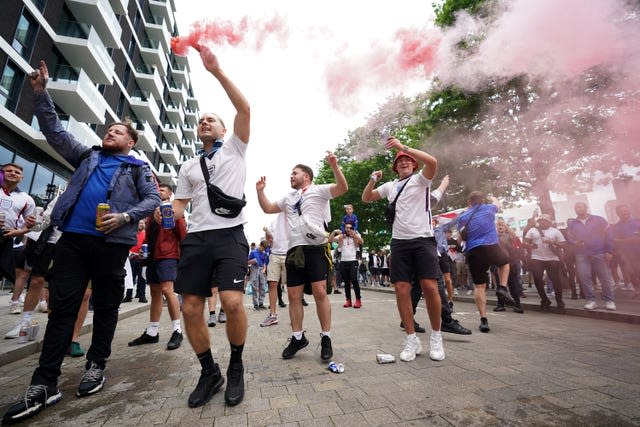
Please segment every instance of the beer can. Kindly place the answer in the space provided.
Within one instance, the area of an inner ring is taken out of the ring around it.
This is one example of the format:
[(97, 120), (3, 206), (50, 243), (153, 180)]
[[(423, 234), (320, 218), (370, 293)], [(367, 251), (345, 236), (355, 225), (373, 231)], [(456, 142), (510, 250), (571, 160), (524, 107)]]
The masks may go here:
[[(5, 212), (1, 212), (0, 210), (0, 221), (4, 222), (6, 217), (5, 214)], [(4, 229), (4, 227), (1, 227), (0, 229)]]
[(380, 364), (391, 363), (395, 363), (396, 360), (394, 356), (390, 354), (377, 354), (376, 358), (378, 363)]
[(39, 330), (39, 325), (37, 324), (32, 324), (28, 329), (27, 333), (28, 341), (35, 341), (37, 338)]
[(141, 246), (141, 251), (140, 249), (141, 256), (143, 259), (147, 259), (149, 254), (149, 252), (148, 243), (147, 245), (146, 243)]
[(170, 201), (166, 201), (161, 203), (160, 208), (162, 219), (162, 228), (167, 229), (171, 229), (175, 227), (174, 211), (173, 210), (172, 205)]
[(331, 361), (328, 366), (328, 369), (333, 372), (336, 373), (343, 373), (344, 371), (344, 365), (340, 363), (338, 363)]
[(29, 326), (27, 326), (23, 325), (20, 329), (17, 341), (19, 344), (26, 343), (28, 342), (28, 334)]
[(102, 217), (110, 212), (110, 205), (107, 203), (100, 203), (97, 205), (96, 212), (96, 229), (99, 229), (102, 225)]

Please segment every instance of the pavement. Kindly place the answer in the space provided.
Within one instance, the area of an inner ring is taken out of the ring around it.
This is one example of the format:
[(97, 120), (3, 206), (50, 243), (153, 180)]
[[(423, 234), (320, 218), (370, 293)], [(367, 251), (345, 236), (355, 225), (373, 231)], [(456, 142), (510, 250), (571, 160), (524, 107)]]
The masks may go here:
[[(438, 363), (428, 358), (429, 333), (419, 334), (426, 351), (410, 363), (376, 364), (376, 353), (389, 353), (398, 356), (404, 341), (391, 288), (363, 288), (362, 309), (343, 309), (344, 295), (332, 295), (334, 361), (345, 364), (344, 374), (331, 373), (319, 356), (319, 326), (311, 296), (305, 312), (305, 326), (310, 345), (288, 361), (279, 357), (290, 333), (287, 309), (279, 309), (280, 324), (262, 329), (259, 325), (268, 312), (253, 310), (250, 296), (244, 296), (250, 325), (244, 353), (246, 394), (243, 402), (235, 407), (225, 407), (222, 389), (208, 404), (191, 410), (185, 403), (197, 380), (200, 368), (187, 339), (179, 350), (167, 351), (165, 346), (170, 334), (170, 321), (165, 310), (161, 320), (160, 343), (130, 348), (126, 343), (141, 334), (148, 322), (148, 304), (123, 303), (108, 365), (105, 389), (92, 397), (75, 398), (77, 383), (84, 370), (84, 358), (66, 358), (59, 384), (65, 398), (25, 423), (31, 426), (58, 425), (120, 426), (124, 425), (255, 426), (270, 425), (373, 426), (394, 425), (477, 426), (496, 425), (584, 426), (640, 426), (640, 303), (624, 300), (618, 295), (618, 312), (596, 311), (585, 314), (580, 301), (567, 300), (566, 314), (534, 310), (537, 300), (528, 288), (524, 314), (489, 311), (490, 334), (478, 332), (479, 317), (470, 297), (458, 296), (454, 308), (454, 317), (474, 332), (469, 336), (443, 334), (446, 359)], [(2, 411), (22, 395), (37, 364), (39, 341), (19, 345), (13, 340), (1, 340), (0, 407)], [(214, 358), (226, 372), (229, 351), (223, 324), (210, 329)], [(8, 313), (8, 295), (0, 295), (0, 325), (7, 331), (19, 317)], [(90, 315), (79, 342), (85, 350), (90, 342)], [(426, 327), (428, 323), (423, 302), (415, 318)], [(46, 322), (46, 314), (35, 314), (42, 328)]]

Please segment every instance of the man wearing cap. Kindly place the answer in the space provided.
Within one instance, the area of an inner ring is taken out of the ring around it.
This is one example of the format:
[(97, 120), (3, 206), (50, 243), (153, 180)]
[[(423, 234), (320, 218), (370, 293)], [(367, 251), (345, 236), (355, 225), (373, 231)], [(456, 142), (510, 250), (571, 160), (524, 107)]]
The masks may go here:
[(543, 276), (545, 270), (552, 283), (554, 290), (557, 306), (559, 310), (563, 310), (565, 305), (562, 299), (562, 284), (561, 277), (560, 248), (566, 244), (566, 240), (560, 231), (552, 226), (553, 222), (553, 218), (547, 214), (542, 214), (537, 220), (537, 226), (530, 229), (525, 236), (525, 245), (531, 249), (531, 257), (529, 267), (533, 277), (536, 288), (541, 299), (541, 309), (547, 309), (552, 303), (546, 295)]
[[(405, 146), (394, 137), (389, 137), (385, 143), (385, 148), (399, 150), (393, 162), (393, 169), (398, 175), (398, 179), (381, 185), (374, 189), (375, 184), (382, 176), (382, 171), (376, 171), (371, 174), (371, 178), (363, 191), (362, 198), (363, 202), (372, 202), (387, 198), (391, 204), (395, 199), (395, 215), (392, 225), (391, 251), (393, 255), (393, 261), (390, 272), (391, 280), (395, 287), (397, 307), (407, 335), (404, 348), (399, 355), (402, 361), (412, 361), (422, 350), (420, 339), (416, 337), (411, 299), (411, 282), (415, 275), (420, 283), (425, 299), (431, 326), (430, 349), (429, 357), (433, 360), (443, 360), (445, 356), (440, 329), (441, 325), (441, 305), (437, 282), (440, 272), (437, 256), (436, 243), (431, 223), (430, 198), (429, 189), (436, 172), (437, 164), (436, 158), (423, 151)], [(422, 170), (416, 174), (419, 168), (418, 160), (425, 164)]]
[(474, 286), (474, 299), (481, 318), (479, 330), (485, 334), (490, 331), (486, 314), (486, 293), (487, 271), (492, 265), (498, 268), (500, 284), (496, 289), (496, 294), (503, 303), (510, 305), (515, 305), (515, 301), (511, 296), (507, 287), (509, 272), (509, 255), (499, 246), (499, 238), (495, 224), (496, 214), (499, 209), (499, 202), (495, 197), (491, 197), (491, 203), (484, 204), (485, 197), (482, 192), (472, 191), (468, 197), (469, 208), (457, 218), (457, 226), (459, 230), (466, 229), (467, 233), (465, 251)]

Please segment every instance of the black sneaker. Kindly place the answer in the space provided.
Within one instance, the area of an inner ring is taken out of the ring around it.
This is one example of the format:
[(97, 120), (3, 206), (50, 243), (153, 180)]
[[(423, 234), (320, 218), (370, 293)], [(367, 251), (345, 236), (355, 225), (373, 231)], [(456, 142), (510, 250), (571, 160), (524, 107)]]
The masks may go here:
[(496, 297), (497, 295), (499, 301), (502, 301), (504, 305), (514, 306), (515, 305), (515, 301), (510, 294), (509, 290), (504, 286), (498, 286), (495, 292), (496, 292)]
[(517, 305), (513, 307), (513, 312), (522, 314), (524, 311), (520, 304)]
[(106, 380), (104, 376), (104, 367), (93, 361), (88, 361), (87, 364), (86, 371), (81, 378), (76, 396), (81, 397), (88, 396), (98, 392), (102, 389)]
[(341, 293), (338, 289), (334, 289), (336, 290), (333, 290), (333, 294), (341, 294)]
[(243, 400), (244, 394), (244, 368), (242, 363), (234, 363), (229, 365), (227, 372), (227, 386), (225, 392), (225, 401), (228, 406), (235, 406)]
[(333, 352), (331, 343), (331, 339), (330, 337), (326, 335), (322, 335), (321, 340), (321, 359), (325, 361), (331, 359), (333, 356)]
[(288, 346), (283, 350), (282, 357), (284, 359), (289, 359), (293, 358), (298, 351), (306, 347), (309, 343), (303, 332), (303, 337), (299, 340), (294, 337), (295, 336), (290, 337)]
[(128, 346), (136, 346), (145, 344), (149, 344), (158, 343), (159, 341), (159, 333), (155, 336), (151, 336), (147, 334), (146, 329), (141, 336), (133, 340), (128, 343)]
[(426, 331), (426, 329), (419, 324), (420, 323), (414, 322), (414, 328), (416, 333), (425, 333)]
[(173, 332), (169, 341), (167, 344), (167, 350), (172, 350), (176, 349), (180, 347), (183, 340), (183, 334), (177, 331), (173, 331)]
[(481, 324), (480, 322), (479, 330), (484, 333), (488, 333), (490, 330), (487, 319), (483, 317), (482, 319), (481, 317)]
[(492, 309), (494, 310), (492, 311), (497, 312), (502, 312), (506, 311), (506, 307), (505, 309), (504, 305), (498, 305)]
[(307, 301), (303, 298), (302, 299), (302, 305), (304, 306), (308, 306), (308, 305)]
[(59, 389), (42, 385), (29, 385), (23, 396), (7, 410), (2, 419), (2, 424), (12, 424), (34, 416), (45, 408), (53, 405), (62, 399), (62, 394)]
[(278, 303), (278, 305), (282, 308), (283, 308), (287, 307), (286, 303), (284, 303), (281, 299)]
[(221, 374), (218, 364), (215, 364), (214, 369), (209, 372), (202, 371), (195, 389), (190, 395), (188, 399), (188, 406), (192, 408), (201, 406), (207, 403), (220, 388), (221, 388), (225, 381)]
[(452, 318), (452, 321), (448, 323), (442, 322), (441, 325), (441, 332), (445, 332), (450, 333), (464, 335), (471, 335), (472, 331), (460, 325), (458, 321)]

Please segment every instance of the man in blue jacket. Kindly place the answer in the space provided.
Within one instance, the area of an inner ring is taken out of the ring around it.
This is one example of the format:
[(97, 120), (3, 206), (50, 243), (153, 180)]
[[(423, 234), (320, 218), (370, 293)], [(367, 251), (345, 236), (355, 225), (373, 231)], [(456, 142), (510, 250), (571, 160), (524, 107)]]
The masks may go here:
[(609, 225), (606, 219), (600, 216), (589, 214), (586, 203), (578, 202), (573, 206), (577, 217), (569, 220), (567, 229), (568, 241), (575, 248), (575, 258), (576, 270), (587, 302), (584, 307), (587, 310), (597, 309), (591, 276), (592, 270), (601, 284), (605, 308), (609, 310), (616, 310), (614, 299), (613, 282), (610, 269), (608, 264), (613, 255), (613, 247), (611, 239), (607, 238), (607, 232)]
[[(118, 319), (118, 310), (124, 290), (124, 265), (130, 247), (136, 244), (136, 233), (138, 221), (150, 215), (160, 202), (158, 189), (149, 166), (129, 154), (137, 140), (137, 133), (130, 123), (114, 123), (110, 125), (100, 147), (89, 148), (78, 141), (62, 127), (51, 99), (45, 89), (49, 74), (45, 62), (41, 61), (38, 69), (29, 77), (34, 93), (35, 112), (41, 129), (50, 145), (76, 169), (65, 192), (60, 196), (51, 216), (51, 223), (64, 232), (57, 244), (50, 286), (50, 313), (38, 366), (25, 393), (4, 415), (3, 422), (15, 422), (34, 415), (62, 398), (57, 382), (64, 357), (71, 342), (74, 324), (88, 281), (92, 283), (94, 312), (92, 344), (87, 353), (86, 371), (80, 381), (77, 397), (88, 396), (102, 390), (105, 380), (104, 371)], [(96, 225), (96, 206), (101, 203), (109, 203), (110, 212), (102, 216), (100, 226)]]

